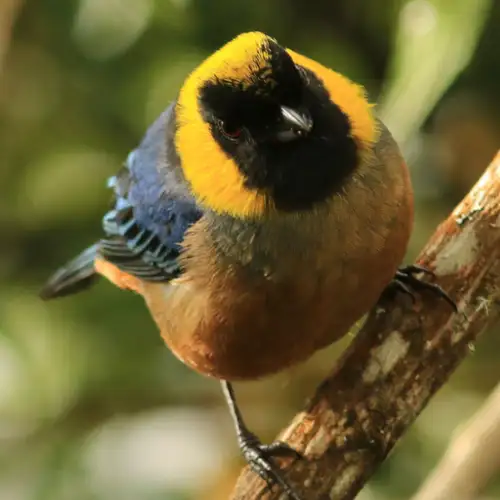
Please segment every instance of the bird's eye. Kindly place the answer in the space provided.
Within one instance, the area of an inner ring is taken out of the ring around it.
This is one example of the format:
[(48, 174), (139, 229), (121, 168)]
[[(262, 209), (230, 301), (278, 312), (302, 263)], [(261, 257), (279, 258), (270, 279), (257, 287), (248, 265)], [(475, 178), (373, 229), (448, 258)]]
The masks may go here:
[(229, 140), (236, 141), (242, 136), (243, 128), (234, 124), (220, 120), (218, 123), (218, 127), (221, 133)]

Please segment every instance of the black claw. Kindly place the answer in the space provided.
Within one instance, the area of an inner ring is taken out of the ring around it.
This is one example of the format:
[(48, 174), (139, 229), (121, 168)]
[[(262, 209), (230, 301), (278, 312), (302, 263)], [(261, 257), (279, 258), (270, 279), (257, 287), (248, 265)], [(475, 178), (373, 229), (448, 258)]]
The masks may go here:
[(431, 270), (420, 265), (414, 264), (410, 265), (408, 265), (403, 267), (398, 270), (399, 273), (402, 273), (406, 275), (410, 275), (422, 273), (434, 277), (435, 273)]
[(413, 303), (414, 305), (416, 301), (415, 293), (404, 283), (396, 279), (395, 278), (391, 284), (391, 286), (395, 289), (400, 291), (406, 295), (409, 296)]
[(239, 443), (241, 451), (246, 461), (254, 472), (260, 476), (267, 484), (270, 489), (275, 485), (278, 484), (291, 500), (301, 500), (301, 498), (282, 476), (281, 471), (274, 463), (273, 458), (278, 457), (291, 457), (297, 459), (303, 458), (299, 452), (283, 442), (275, 442), (269, 445), (264, 445), (251, 433), (248, 431), (239, 436)]
[(415, 297), (411, 287), (415, 290), (426, 290), (432, 292), (447, 302), (455, 312), (459, 312), (457, 306), (454, 300), (437, 284), (424, 281), (416, 276), (416, 274), (426, 274), (430, 276), (435, 276), (434, 272), (420, 265), (410, 265), (401, 268), (397, 271), (391, 285), (395, 287), (404, 293), (410, 296), (414, 302)]
[(288, 445), (288, 444), (281, 441), (277, 441), (267, 445), (262, 445), (262, 449), (263, 447), (267, 456), (284, 457), (289, 457), (298, 460), (302, 459), (303, 455), (293, 448)]
[(283, 442), (278, 441), (268, 445), (263, 445), (254, 434), (250, 432), (244, 422), (243, 418), (236, 402), (234, 391), (231, 383), (223, 380), (221, 386), (236, 429), (239, 447), (246, 461), (254, 472), (260, 476), (266, 483), (268, 489), (271, 490), (276, 485), (280, 486), (287, 496), (292, 500), (302, 500), (295, 491), (282, 476), (283, 471), (274, 462), (274, 458), (281, 457), (294, 458), (294, 461), (303, 457), (300, 453)]

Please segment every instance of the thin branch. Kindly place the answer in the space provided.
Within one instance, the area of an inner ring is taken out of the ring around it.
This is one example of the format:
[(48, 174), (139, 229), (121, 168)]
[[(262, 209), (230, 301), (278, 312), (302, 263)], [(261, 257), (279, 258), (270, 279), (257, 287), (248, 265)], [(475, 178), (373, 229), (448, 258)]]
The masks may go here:
[(456, 498), (463, 500), (471, 500), (477, 498), (477, 495), (493, 475), (500, 470), (500, 385), (498, 385), (486, 402), (474, 416), (465, 428), (451, 443), (441, 462), (427, 479), (418, 493), (414, 496), (413, 500), (446, 500)]
[(2, 70), (4, 61), (10, 45), (14, 23), (21, 8), (22, 4), (22, 0), (2, 0), (0, 3), (0, 75)]
[[(365, 325), (328, 376), (319, 387), (306, 409), (297, 415), (280, 437), (304, 454), (305, 459), (291, 466), (288, 477), (305, 499), (353, 499), (433, 396), (472, 349), (478, 335), (500, 319), (500, 152), (473, 189), (436, 231), (416, 261), (435, 271), (440, 285), (455, 298), (461, 312), (455, 315), (446, 303), (432, 295), (424, 294), (412, 308), (403, 295), (381, 304), (371, 313)], [(247, 468), (239, 478), (232, 499), (279, 498), (281, 492), (268, 493), (263, 482)]]

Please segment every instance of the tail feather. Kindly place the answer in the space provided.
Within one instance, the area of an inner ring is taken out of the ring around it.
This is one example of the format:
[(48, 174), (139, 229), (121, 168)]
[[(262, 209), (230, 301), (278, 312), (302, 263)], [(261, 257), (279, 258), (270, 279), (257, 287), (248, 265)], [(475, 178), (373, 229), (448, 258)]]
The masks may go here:
[(98, 277), (94, 267), (94, 261), (96, 257), (98, 248), (97, 243), (86, 249), (76, 257), (60, 268), (50, 277), (40, 292), (40, 297), (44, 300), (67, 296), (84, 290), (95, 283)]

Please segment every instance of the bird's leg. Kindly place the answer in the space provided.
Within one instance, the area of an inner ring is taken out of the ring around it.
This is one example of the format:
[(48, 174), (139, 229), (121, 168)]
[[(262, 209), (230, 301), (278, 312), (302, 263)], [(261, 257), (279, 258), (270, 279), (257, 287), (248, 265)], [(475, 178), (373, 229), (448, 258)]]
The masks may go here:
[(273, 460), (274, 457), (291, 457), (297, 459), (302, 458), (301, 454), (283, 442), (275, 442), (269, 445), (262, 444), (256, 436), (251, 432), (247, 428), (237, 404), (231, 383), (225, 381), (221, 381), (222, 390), (235, 426), (239, 447), (245, 459), (252, 469), (255, 472), (271, 487), (278, 484), (288, 496), (291, 500), (302, 500), (298, 495), (282, 476), (279, 467), (276, 466)]
[(400, 291), (410, 296), (413, 301), (415, 300), (414, 291), (425, 290), (430, 291), (447, 302), (453, 309), (455, 312), (459, 311), (455, 302), (438, 284), (423, 281), (415, 275), (419, 274), (425, 274), (430, 276), (434, 276), (434, 273), (430, 270), (422, 266), (416, 265), (409, 265), (398, 269), (389, 287)]

